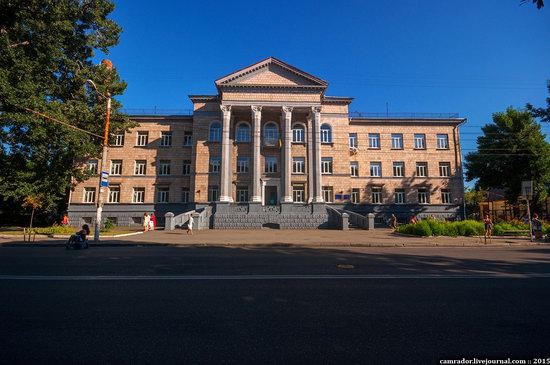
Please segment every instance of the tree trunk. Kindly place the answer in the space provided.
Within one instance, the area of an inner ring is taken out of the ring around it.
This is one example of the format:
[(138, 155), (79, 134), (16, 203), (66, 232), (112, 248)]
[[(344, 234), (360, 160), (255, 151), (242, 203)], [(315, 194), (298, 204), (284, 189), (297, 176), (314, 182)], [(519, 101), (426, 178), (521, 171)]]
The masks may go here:
[(32, 228), (33, 220), (35, 208), (33, 208), (31, 215), (30, 225), (29, 228), (29, 232)]

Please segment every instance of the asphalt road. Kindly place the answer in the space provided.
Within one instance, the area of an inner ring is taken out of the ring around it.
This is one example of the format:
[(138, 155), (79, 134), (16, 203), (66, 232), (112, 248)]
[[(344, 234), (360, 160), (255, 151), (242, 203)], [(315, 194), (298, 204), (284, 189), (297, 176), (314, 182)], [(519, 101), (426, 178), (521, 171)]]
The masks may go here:
[(169, 247), (94, 248), (84, 251), (66, 251), (60, 248), (0, 248), (0, 364), (119, 363), (344, 364), (438, 364), (440, 359), (485, 358), (550, 358), (550, 247), (490, 248), (374, 248), (352, 249)]

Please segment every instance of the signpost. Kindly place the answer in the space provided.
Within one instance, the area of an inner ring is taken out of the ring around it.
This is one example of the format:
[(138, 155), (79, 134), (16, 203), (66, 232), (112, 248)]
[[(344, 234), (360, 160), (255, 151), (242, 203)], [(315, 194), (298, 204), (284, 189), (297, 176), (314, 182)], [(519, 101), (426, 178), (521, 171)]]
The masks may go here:
[(109, 186), (108, 182), (108, 178), (109, 176), (108, 172), (104, 171), (102, 171), (101, 176), (101, 187), (107, 187)]
[(533, 191), (532, 185), (532, 181), (522, 181), (521, 191), (521, 195), (525, 198), (527, 206), (527, 211), (529, 223), (529, 235), (531, 243), (533, 241), (532, 228), (532, 223), (530, 209), (530, 205), (529, 201), (532, 199)]

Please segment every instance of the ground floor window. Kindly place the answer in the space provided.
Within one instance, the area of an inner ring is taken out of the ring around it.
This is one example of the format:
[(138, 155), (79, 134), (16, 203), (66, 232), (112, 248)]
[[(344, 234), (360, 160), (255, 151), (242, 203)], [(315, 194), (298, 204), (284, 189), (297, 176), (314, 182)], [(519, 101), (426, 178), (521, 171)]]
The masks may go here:
[(372, 203), (375, 204), (381, 204), (382, 200), (382, 188), (380, 187), (372, 187)]
[(169, 201), (169, 188), (167, 187), (161, 187), (157, 188), (157, 202), (160, 203), (168, 203)]
[(106, 221), (110, 221), (113, 225), (117, 226), (118, 224), (118, 218), (116, 217), (108, 217), (107, 216)]
[(218, 186), (209, 186), (208, 191), (208, 201), (213, 202), (218, 201), (219, 199), (219, 193)]
[(403, 189), (396, 189), (395, 191), (394, 200), (396, 204), (404, 204), (405, 202), (405, 193)]
[(237, 195), (236, 196), (237, 202), (248, 202), (249, 200), (249, 191), (248, 186), (237, 186), (237, 190), (236, 191)]
[(442, 203), (445, 204), (450, 204), (451, 202), (451, 194), (450, 190), (446, 189), (442, 189), (441, 198)]
[(145, 188), (133, 188), (132, 202), (135, 203), (144, 203), (145, 192)]
[(109, 187), (109, 193), (108, 202), (111, 203), (119, 203), (120, 201), (120, 187), (111, 186), (113, 187)]
[(358, 188), (352, 188), (351, 195), (351, 202), (354, 204), (359, 204), (360, 202), (360, 189)]
[(418, 189), (418, 203), (421, 204), (428, 204), (429, 202), (428, 193), (426, 188), (422, 188)]
[(140, 216), (136, 217), (132, 217), (132, 223), (135, 224), (139, 224), (141, 225), (143, 220), (144, 219)]
[(303, 203), (305, 199), (305, 192), (304, 185), (302, 184), (296, 184), (294, 185), (293, 186), (293, 201), (297, 203)]
[(333, 202), (333, 190), (332, 186), (323, 186), (322, 189), (322, 194), (324, 201), (328, 203)]
[(182, 188), (181, 201), (183, 203), (188, 203), (190, 198), (190, 190), (188, 187), (184, 187)]

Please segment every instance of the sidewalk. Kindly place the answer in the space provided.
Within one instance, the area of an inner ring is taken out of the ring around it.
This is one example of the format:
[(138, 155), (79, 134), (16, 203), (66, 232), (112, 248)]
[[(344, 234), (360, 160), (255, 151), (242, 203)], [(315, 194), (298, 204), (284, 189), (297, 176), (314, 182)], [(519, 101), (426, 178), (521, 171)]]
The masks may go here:
[[(527, 237), (496, 237), (484, 244), (484, 237), (418, 237), (392, 233), (389, 229), (339, 231), (335, 230), (281, 230), (264, 229), (260, 230), (215, 230), (195, 231), (193, 236), (187, 236), (184, 230), (166, 231), (154, 231), (141, 234), (113, 238), (107, 237), (96, 245), (111, 246), (178, 245), (192, 245), (196, 246), (207, 245), (240, 246), (300, 247), (306, 246), (311, 247), (482, 247), (523, 246), (545, 244), (540, 241), (531, 243)], [(37, 238), (36, 244), (22, 242), (21, 238), (0, 238), (0, 245), (8, 246), (23, 245), (57, 246), (64, 244), (65, 239), (43, 238)]]

